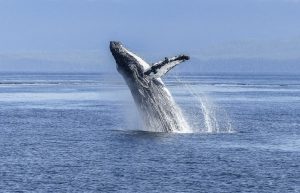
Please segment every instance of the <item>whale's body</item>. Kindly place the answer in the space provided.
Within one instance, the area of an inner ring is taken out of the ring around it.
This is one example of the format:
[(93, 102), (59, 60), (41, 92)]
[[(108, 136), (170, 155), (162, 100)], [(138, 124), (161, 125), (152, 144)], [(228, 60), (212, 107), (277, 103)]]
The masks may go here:
[(183, 55), (164, 60), (154, 64), (151, 66), (142, 59), (127, 49), (119, 42), (110, 42), (110, 49), (116, 61), (118, 72), (122, 75), (130, 89), (136, 105), (143, 119), (145, 126), (151, 130), (167, 132), (186, 132), (190, 130), (189, 126), (184, 117), (180, 109), (175, 102), (169, 91), (165, 86), (160, 77), (170, 70), (172, 68), (179, 63), (188, 59), (188, 57)]

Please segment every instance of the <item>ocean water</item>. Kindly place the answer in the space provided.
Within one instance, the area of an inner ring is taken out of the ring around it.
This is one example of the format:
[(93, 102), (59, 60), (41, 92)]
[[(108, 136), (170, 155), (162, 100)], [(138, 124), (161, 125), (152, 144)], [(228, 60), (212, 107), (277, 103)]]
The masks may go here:
[(128, 88), (118, 74), (2, 74), (0, 76), (0, 192), (281, 192), (300, 192), (300, 76), (292, 75), (231, 75), (209, 74), (175, 74), (167, 76), (164, 81), (183, 111), (193, 130), (193, 133), (162, 133), (147, 131), (143, 128), (137, 113)]

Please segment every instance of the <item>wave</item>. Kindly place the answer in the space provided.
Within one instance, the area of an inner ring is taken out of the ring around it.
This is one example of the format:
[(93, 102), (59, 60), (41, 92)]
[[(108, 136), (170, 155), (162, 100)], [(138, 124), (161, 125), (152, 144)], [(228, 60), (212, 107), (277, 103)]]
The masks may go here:
[(29, 81), (27, 82), (11, 81), (3, 81), (5, 82), (0, 82), (0, 85), (74, 85), (91, 84), (101, 84), (101, 82), (97, 81), (90, 82), (84, 81), (63, 81), (59, 82), (45, 81), (41, 81), (33, 82)]
[[(235, 87), (281, 87), (296, 86), (300, 86), (300, 84), (298, 83), (273, 83), (269, 84), (265, 83), (236, 83), (212, 82), (208, 82), (190, 81), (184, 81), (188, 84), (191, 85), (208, 86), (218, 86)], [(173, 81), (166, 81), (166, 84), (173, 86), (179, 85), (178, 84), (175, 80)]]

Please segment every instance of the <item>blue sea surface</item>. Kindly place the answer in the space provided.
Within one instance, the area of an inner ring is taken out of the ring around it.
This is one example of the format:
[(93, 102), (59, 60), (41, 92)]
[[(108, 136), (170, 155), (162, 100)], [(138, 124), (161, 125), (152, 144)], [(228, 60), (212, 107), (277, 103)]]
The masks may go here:
[[(253, 75), (187, 74), (169, 75), (163, 80), (180, 106), (193, 129), (193, 133), (164, 133), (145, 131), (142, 127), (131, 96), (127, 86), (118, 74), (17, 74), (1, 73), (0, 78), (0, 192), (194, 192), (300, 192), (300, 76), (292, 75)], [(203, 105), (209, 109), (208, 113), (214, 123), (212, 129), (207, 128), (203, 114)]]

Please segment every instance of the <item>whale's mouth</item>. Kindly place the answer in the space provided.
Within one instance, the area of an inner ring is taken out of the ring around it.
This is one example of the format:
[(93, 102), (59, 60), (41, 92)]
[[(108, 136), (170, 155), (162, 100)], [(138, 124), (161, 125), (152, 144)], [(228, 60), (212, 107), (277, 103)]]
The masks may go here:
[(110, 49), (112, 53), (115, 58), (118, 57), (119, 57), (119, 56), (123, 51), (122, 47), (123, 49), (123, 47), (121, 43), (122, 42), (116, 41), (111, 41), (110, 44)]
[(123, 70), (128, 70), (128, 64), (130, 60), (130, 58), (127, 52), (123, 46), (122, 46), (121, 42), (117, 41), (111, 41), (110, 44), (110, 49), (112, 54), (116, 61), (117, 65), (117, 67), (118, 71), (122, 69)]
[(124, 47), (122, 43), (118, 41), (111, 41), (110, 44), (110, 49), (113, 56), (117, 64), (117, 69), (121, 74), (125, 72), (127, 74), (132, 74), (134, 70), (135, 71), (138, 71), (138, 74), (142, 74), (142, 72), (146, 69), (150, 67), (145, 61), (135, 54), (130, 51)]
[(117, 41), (110, 41), (110, 49), (112, 50), (113, 48), (113, 50), (121, 47), (122, 46), (121, 42)]

